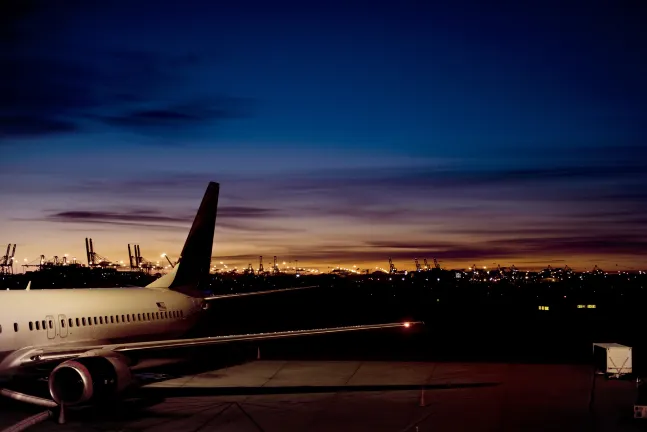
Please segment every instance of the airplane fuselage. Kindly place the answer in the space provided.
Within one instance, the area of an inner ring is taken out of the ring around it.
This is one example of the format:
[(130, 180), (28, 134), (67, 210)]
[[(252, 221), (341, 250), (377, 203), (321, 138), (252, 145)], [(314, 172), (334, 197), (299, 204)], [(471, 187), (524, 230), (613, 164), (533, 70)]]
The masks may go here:
[(185, 334), (197, 321), (203, 306), (203, 299), (190, 297), (175, 291), (146, 288), (98, 288), (94, 289), (69, 289), (0, 291), (0, 375), (13, 374), (18, 365), (15, 360), (17, 354), (34, 347), (59, 346), (69, 345), (78, 346), (171, 339)]

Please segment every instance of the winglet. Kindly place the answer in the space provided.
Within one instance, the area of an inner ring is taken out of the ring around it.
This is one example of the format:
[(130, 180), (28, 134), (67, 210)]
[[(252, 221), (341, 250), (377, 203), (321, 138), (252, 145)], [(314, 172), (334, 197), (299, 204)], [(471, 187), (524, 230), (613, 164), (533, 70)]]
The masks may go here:
[(198, 284), (208, 276), (210, 268), (219, 194), (219, 183), (210, 182), (203, 198), (188, 235), (177, 263), (171, 272), (147, 286), (147, 288), (169, 289), (191, 295), (199, 295), (196, 291)]
[(31, 281), (29, 281), (27, 286), (25, 290), (30, 290), (31, 285)]

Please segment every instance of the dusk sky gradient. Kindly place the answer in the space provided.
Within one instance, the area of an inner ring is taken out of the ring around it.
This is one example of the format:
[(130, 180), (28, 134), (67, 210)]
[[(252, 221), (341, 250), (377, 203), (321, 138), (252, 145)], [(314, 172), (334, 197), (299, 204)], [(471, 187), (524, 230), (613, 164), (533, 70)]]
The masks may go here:
[(462, 1), (446, 2), (400, 1), (369, 2), (345, 1), (200, 2), (196, 1), (11, 1), (0, 7), (0, 243), (18, 243), (16, 259), (68, 254), (84, 259), (84, 237), (93, 237), (96, 252), (115, 261), (127, 260), (127, 243), (140, 244), (143, 256), (155, 262), (163, 251), (176, 258), (208, 181), (222, 184), (213, 259), (242, 267), (264, 255), (267, 266), (272, 256), (325, 270), (334, 266), (386, 267), (390, 255), (399, 268), (413, 268), (413, 258), (438, 258), (444, 267), (511, 265), (526, 269), (568, 265), (577, 269), (646, 269), (647, 240), (647, 10), (642, 1)]

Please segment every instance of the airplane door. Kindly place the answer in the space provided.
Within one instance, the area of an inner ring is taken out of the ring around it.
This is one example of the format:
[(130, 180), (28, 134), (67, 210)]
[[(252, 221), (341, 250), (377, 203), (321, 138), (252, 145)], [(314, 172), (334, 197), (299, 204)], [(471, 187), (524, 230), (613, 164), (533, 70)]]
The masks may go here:
[(54, 339), (56, 335), (56, 328), (55, 324), (54, 317), (53, 315), (46, 316), (47, 337), (50, 339)]
[(68, 332), (67, 324), (65, 315), (59, 315), (58, 318), (59, 318), (58, 322), (59, 328), (59, 335), (61, 338), (65, 338), (67, 336)]

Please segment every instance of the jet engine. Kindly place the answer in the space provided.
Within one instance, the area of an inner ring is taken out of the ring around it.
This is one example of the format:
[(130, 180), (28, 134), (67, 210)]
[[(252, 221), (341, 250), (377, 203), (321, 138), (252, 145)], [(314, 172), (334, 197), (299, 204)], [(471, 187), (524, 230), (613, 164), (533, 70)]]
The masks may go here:
[(90, 352), (71, 360), (65, 361), (52, 370), (49, 376), (49, 390), (54, 401), (60, 405), (75, 405), (102, 400), (118, 395), (128, 388), (133, 382), (132, 376), (127, 357), (114, 352)]

